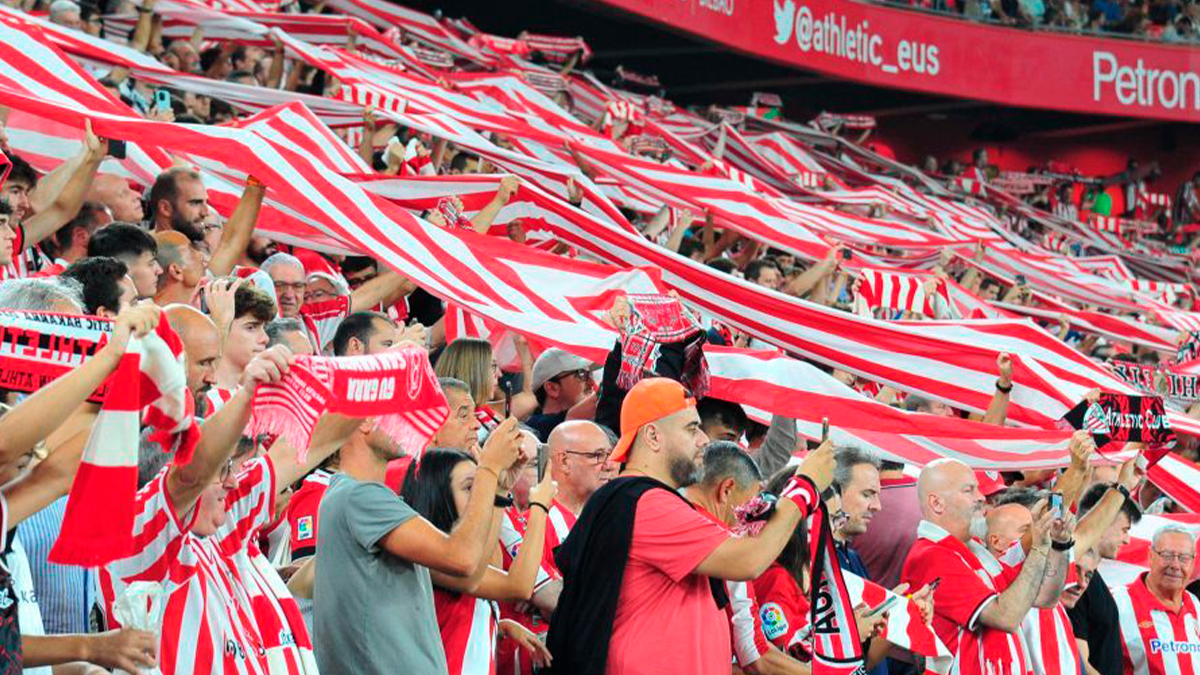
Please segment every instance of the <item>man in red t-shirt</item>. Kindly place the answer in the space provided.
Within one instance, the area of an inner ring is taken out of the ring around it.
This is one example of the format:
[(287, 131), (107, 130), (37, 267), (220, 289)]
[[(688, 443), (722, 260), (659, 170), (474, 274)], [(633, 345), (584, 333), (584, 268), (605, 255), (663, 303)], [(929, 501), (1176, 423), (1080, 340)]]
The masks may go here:
[[(629, 390), (621, 409), (621, 437), (610, 460), (624, 463), (624, 472), (592, 496), (556, 559), (564, 576), (564, 587), (548, 638), (556, 672), (617, 675), (658, 674), (666, 670), (694, 675), (728, 675), (732, 658), (729, 621), (723, 609), (727, 599), (723, 584), (712, 584), (713, 579), (747, 581), (760, 575), (780, 552), (801, 519), (819, 504), (818, 492), (829, 485), (832, 475), (832, 446), (827, 444), (810, 454), (781, 496), (776, 509), (757, 537), (733, 537), (725, 528), (700, 513), (676, 491), (696, 481), (706, 441), (694, 401), (676, 380), (648, 377)], [(624, 560), (623, 569), (612, 570), (613, 560)], [(594, 648), (607, 643), (602, 660)], [(608, 592), (616, 587), (615, 600)]]
[(905, 563), (901, 580), (918, 589), (940, 579), (934, 598), (933, 628), (954, 658), (929, 662), (929, 670), (938, 674), (983, 675), (993, 673), (1025, 673), (1030, 671), (1020, 629), (1023, 620), (1032, 607), (1053, 607), (1063, 588), (1072, 531), (1069, 522), (1053, 519), (1053, 513), (1043, 513), (1032, 524), (1032, 546), (1019, 566), (1006, 566), (995, 559), (981, 542), (971, 536), (972, 523), (982, 524), (984, 499), (973, 471), (958, 460), (944, 459), (927, 464), (918, 480), (918, 495), (924, 520), (918, 525), (918, 536)]

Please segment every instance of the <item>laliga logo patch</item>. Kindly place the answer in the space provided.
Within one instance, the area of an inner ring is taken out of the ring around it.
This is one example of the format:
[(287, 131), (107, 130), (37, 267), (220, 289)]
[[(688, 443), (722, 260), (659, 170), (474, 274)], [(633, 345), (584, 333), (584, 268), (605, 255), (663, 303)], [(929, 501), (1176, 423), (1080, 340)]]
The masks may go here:
[(795, 6), (792, 0), (784, 0), (782, 6), (778, 0), (774, 0), (774, 17), (776, 32), (773, 40), (778, 44), (786, 44), (791, 38), (795, 22)]
[(299, 519), (297, 523), (297, 534), (298, 540), (302, 541), (313, 538), (313, 520), (312, 516), (306, 516)]
[(786, 634), (788, 629), (788, 623), (785, 615), (780, 606), (776, 603), (768, 603), (760, 606), (760, 615), (765, 636), (772, 641)]

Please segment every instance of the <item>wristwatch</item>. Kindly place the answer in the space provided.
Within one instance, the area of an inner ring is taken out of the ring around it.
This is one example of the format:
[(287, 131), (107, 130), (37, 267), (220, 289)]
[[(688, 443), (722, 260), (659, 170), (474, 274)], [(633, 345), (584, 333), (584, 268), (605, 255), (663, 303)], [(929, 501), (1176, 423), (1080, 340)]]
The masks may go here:
[(514, 500), (511, 494), (504, 496), (497, 494), (494, 500), (494, 506), (497, 508), (508, 508), (514, 505)]

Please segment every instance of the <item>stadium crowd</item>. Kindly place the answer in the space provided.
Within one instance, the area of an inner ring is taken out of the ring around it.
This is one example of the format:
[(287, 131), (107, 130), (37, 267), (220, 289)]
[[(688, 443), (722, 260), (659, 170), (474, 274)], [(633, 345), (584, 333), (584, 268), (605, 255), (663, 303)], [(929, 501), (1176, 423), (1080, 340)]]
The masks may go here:
[(742, 109), (683, 110), (644, 92), (609, 87), (584, 69), (590, 51), (580, 38), (487, 36), (470, 25), (364, 0), (204, 5), (190, 0), (123, 0), (107, 6), (14, 2), (0, 12), (0, 260), (0, 522), (0, 673), (446, 674), (837, 673), (973, 675), (1193, 675), (1200, 671), (1200, 608), (1195, 583), (1200, 331), (1192, 273), (1200, 215), (1200, 175), (1166, 195), (1153, 164), (1093, 178), (1056, 167), (999, 173), (981, 149), (968, 161), (905, 166), (868, 149), (873, 119), (828, 113), (811, 124), (789, 123), (769, 95)]
[(1054, 29), (1068, 32), (1123, 36), (1183, 44), (1200, 42), (1200, 3), (1170, 0), (1135, 2), (1112, 0), (1093, 0), (1089, 2), (1066, 0), (913, 0), (898, 4), (962, 16), (972, 20), (1030, 29)]

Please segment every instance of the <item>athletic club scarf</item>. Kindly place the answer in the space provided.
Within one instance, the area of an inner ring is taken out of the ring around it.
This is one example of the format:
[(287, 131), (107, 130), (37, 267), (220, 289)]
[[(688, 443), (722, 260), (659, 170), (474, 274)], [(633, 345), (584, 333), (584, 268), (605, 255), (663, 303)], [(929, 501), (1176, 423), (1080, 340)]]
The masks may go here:
[[(164, 319), (151, 334), (131, 340), (116, 369), (91, 399), (102, 402), (102, 407), (94, 423), (69, 494), (61, 533), (48, 558), (58, 564), (97, 566), (130, 555), (134, 549), (133, 532), (140, 426), (139, 417), (155, 430), (151, 438), (175, 454), (175, 463), (187, 464), (200, 434), (193, 417), (193, 402), (187, 389), (182, 343)], [(26, 391), (34, 390), (82, 363), (107, 342), (112, 322), (94, 317), (37, 312), (0, 312), (0, 372), (4, 372), (5, 386)]]
[(623, 328), (621, 337), (622, 359), (616, 385), (628, 391), (642, 379), (648, 364), (657, 360), (660, 345), (688, 341), (684, 348), (684, 360), (681, 381), (696, 398), (702, 398), (709, 389), (708, 367), (702, 351), (704, 340), (701, 328), (676, 298), (665, 295), (649, 294), (628, 294), (630, 317)]
[(256, 388), (248, 433), (253, 436), (264, 433), (286, 436), (298, 450), (300, 462), (305, 461), (313, 431), (321, 415), (328, 412), (363, 418), (378, 418), (378, 428), (415, 455), (419, 455), (449, 415), (449, 408), (430, 365), (427, 352), (418, 348), (408, 348), (371, 355), (342, 357), (297, 356), (287, 375), (278, 383), (260, 385)]
[[(1176, 440), (1163, 406), (1162, 398), (1150, 396), (1132, 396), (1121, 394), (1103, 393), (1095, 404), (1083, 400), (1062, 418), (1072, 428), (1089, 430), (1099, 448), (1112, 441), (1121, 442), (1143, 442), (1153, 447), (1173, 447)], [(1100, 419), (1096, 421), (1096, 406), (1100, 412)]]
[(813, 657), (813, 675), (865, 675), (864, 655), (851, 600), (834, 548), (832, 533), (825, 506), (822, 502), (807, 518), (811, 576), (810, 607), (811, 643), (808, 648)]

